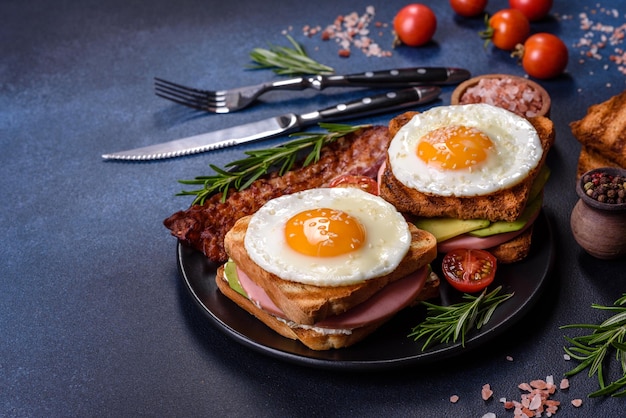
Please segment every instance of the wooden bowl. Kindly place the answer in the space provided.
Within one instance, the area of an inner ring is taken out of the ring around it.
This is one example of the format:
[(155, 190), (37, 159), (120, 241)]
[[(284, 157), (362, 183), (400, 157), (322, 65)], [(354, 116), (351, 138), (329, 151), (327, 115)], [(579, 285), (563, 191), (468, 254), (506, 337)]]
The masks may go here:
[(603, 167), (588, 171), (577, 180), (576, 189), (579, 199), (572, 211), (570, 218), (570, 226), (574, 237), (578, 244), (591, 255), (600, 259), (614, 259), (626, 257), (626, 203), (602, 203), (586, 195), (583, 184), (585, 175), (597, 172), (604, 172), (610, 175), (626, 176), (626, 169), (610, 167)]
[[(526, 78), (512, 75), (502, 74), (489, 74), (475, 77), (465, 81), (458, 86), (452, 93), (451, 100), (452, 105), (462, 104), (463, 97), (467, 90), (476, 86), (483, 80), (489, 81), (493, 80), (495, 85), (501, 84), (495, 82), (499, 81), (504, 85), (512, 82), (516, 84), (523, 85), (537, 92), (541, 100), (541, 106), (536, 109), (531, 115), (522, 110), (527, 106), (527, 102), (525, 103), (523, 98), (506, 98), (506, 95), (499, 94), (493, 104), (513, 111), (521, 116), (527, 117), (534, 116), (542, 116), (549, 117), (550, 113), (551, 101), (550, 97), (546, 90), (539, 84)], [(476, 103), (484, 103), (488, 101), (488, 97), (482, 97), (478, 96), (471, 102)], [(506, 107), (513, 104), (513, 108)]]

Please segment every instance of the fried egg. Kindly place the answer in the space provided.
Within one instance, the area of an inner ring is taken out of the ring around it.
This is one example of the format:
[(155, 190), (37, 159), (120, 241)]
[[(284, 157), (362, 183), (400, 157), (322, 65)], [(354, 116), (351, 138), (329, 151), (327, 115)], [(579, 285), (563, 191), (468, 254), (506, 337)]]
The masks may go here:
[(486, 104), (469, 104), (436, 107), (416, 115), (398, 131), (392, 140), (388, 152), (390, 167), (395, 177), (404, 185), (424, 193), (446, 196), (467, 197), (485, 195), (509, 188), (523, 181), (540, 162), (543, 152), (540, 139), (533, 125), (526, 119), (504, 109)]
[(285, 280), (320, 286), (339, 286), (357, 283), (388, 274), (395, 270), (409, 250), (411, 242), (411, 235), (404, 217), (390, 204), (381, 198), (359, 189), (351, 188), (318, 188), (282, 196), (269, 201), (251, 217), (244, 240), (244, 246), (251, 259), (261, 267)]

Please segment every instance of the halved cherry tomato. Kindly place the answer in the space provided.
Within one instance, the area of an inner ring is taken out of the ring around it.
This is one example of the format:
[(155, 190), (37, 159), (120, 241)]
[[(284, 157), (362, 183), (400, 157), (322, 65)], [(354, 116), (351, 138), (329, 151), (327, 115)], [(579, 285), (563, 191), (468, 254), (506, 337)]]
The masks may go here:
[(524, 42), (527, 38), (530, 32), (530, 24), (528, 19), (523, 13), (518, 10), (512, 9), (506, 9), (496, 12), (488, 21), (488, 28), (480, 34), (483, 39), (490, 40), (497, 48), (509, 51), (515, 49), (516, 45)]
[(404, 7), (398, 12), (393, 21), (394, 29), (397, 39), (406, 45), (415, 47), (423, 45), (431, 40), (436, 30), (437, 24), (437, 20), (433, 11), (426, 5), (416, 3), (410, 4)]
[(548, 33), (538, 33), (529, 37), (524, 44), (520, 52), (513, 53), (522, 56), (522, 65), (527, 74), (533, 77), (541, 79), (546, 79), (555, 77), (561, 74), (567, 66), (568, 60), (568, 51), (567, 47), (563, 41), (555, 35)]
[(512, 9), (516, 9), (520, 11), (531, 21), (536, 21), (546, 17), (551, 9), (553, 4), (553, 0), (509, 0), (509, 4)]
[(335, 178), (329, 183), (329, 187), (356, 187), (361, 189), (374, 195), (378, 195), (378, 185), (376, 181), (372, 178), (366, 176), (354, 175), (342, 175)]
[(483, 13), (487, 5), (488, 0), (450, 0), (450, 4), (452, 8), (455, 12), (461, 16), (466, 17), (473, 17)]
[(485, 250), (465, 249), (456, 249), (447, 253), (442, 260), (442, 272), (447, 281), (456, 289), (462, 292), (469, 293), (479, 292), (493, 282), (495, 276), (497, 265), (497, 260), (492, 254)]

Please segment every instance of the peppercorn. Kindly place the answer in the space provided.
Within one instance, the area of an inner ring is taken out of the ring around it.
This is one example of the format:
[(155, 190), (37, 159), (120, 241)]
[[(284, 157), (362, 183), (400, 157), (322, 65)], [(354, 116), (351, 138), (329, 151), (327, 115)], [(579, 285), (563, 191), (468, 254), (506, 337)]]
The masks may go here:
[(613, 176), (603, 172), (596, 172), (596, 173), (584, 175), (582, 179), (583, 189), (586, 195), (602, 203), (614, 204), (626, 202), (626, 176)]

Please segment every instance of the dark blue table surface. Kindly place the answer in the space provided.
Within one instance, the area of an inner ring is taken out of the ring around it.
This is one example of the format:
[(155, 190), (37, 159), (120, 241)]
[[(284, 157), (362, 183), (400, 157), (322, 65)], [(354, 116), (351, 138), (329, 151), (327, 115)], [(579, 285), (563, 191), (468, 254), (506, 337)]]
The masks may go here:
[[(194, 112), (158, 98), (153, 94), (153, 76), (209, 88), (233, 87), (276, 78), (270, 71), (245, 71), (251, 48), (285, 43), (284, 32), (288, 31), (317, 59), (332, 66), (340, 73), (423, 65), (467, 67), (475, 75), (495, 72), (523, 75), (523, 69), (504, 52), (484, 47), (476, 32), (483, 28), (482, 20), (455, 18), (446, 1), (426, 1), (436, 12), (439, 24), (433, 43), (421, 48), (392, 48), (391, 20), (403, 1), (253, 1), (227, 2), (187, 0), (146, 2), (133, 0), (45, 2), (1, 1), (0, 6), (0, 231), (0, 416), (428, 416), (480, 417), (489, 412), (509, 417), (498, 398), (519, 399), (518, 383), (553, 375), (558, 381), (574, 364), (563, 359), (563, 324), (601, 320), (604, 316), (590, 307), (592, 303), (610, 304), (626, 290), (626, 262), (597, 260), (584, 253), (572, 238), (568, 217), (577, 199), (573, 188), (579, 145), (572, 135), (568, 123), (584, 116), (587, 108), (625, 90), (625, 76), (608, 56), (626, 44), (606, 45), (599, 59), (586, 57), (578, 41), (590, 31), (580, 28), (580, 12), (594, 20), (618, 26), (626, 22), (626, 1), (555, 1), (550, 19), (533, 24), (533, 31), (550, 31), (562, 37), (571, 51), (567, 75), (541, 83), (551, 94), (557, 142), (548, 159), (553, 174), (546, 190), (545, 211), (554, 229), (556, 260), (546, 292), (524, 320), (489, 345), (439, 364), (368, 374), (311, 369), (264, 356), (237, 343), (212, 326), (189, 296), (176, 267), (175, 241), (161, 221), (191, 203), (189, 198), (174, 196), (183, 187), (176, 181), (210, 173), (209, 164), (222, 165), (242, 156), (245, 147), (152, 163), (111, 163), (100, 160), (103, 153), (148, 145), (292, 111), (305, 112), (360, 95), (333, 90), (268, 96), (261, 105), (234, 114), (212, 115)], [(354, 49), (351, 58), (339, 58), (337, 44), (302, 35), (304, 25), (327, 26), (339, 15), (355, 12), (363, 14), (367, 5), (375, 6), (375, 21), (387, 24), (372, 28), (372, 37), (393, 54), (384, 58), (368, 57)], [(586, 395), (597, 387), (595, 379), (580, 375), (571, 379), (571, 389), (554, 396), (563, 403), (557, 416), (617, 416), (624, 411), (624, 399), (586, 399)], [(496, 398), (485, 402), (479, 394), (483, 384), (490, 383)], [(353, 121), (386, 124), (393, 114)], [(490, 1), (489, 12), (507, 6), (505, 0)], [(448, 104), (452, 88), (445, 88), (438, 104)], [(580, 410), (569, 405), (575, 397), (585, 400)], [(461, 398), (455, 405), (448, 400), (454, 394)]]

